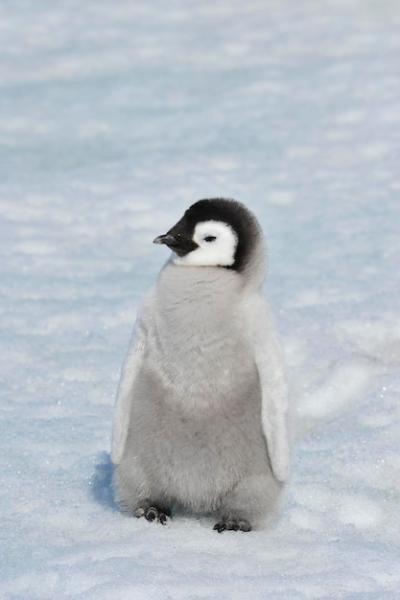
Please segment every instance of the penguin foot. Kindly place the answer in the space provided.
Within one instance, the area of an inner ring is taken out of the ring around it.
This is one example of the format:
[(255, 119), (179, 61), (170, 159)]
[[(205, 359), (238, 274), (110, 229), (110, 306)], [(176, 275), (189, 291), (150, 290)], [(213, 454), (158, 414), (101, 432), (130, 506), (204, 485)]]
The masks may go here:
[(214, 525), (213, 529), (221, 533), (226, 530), (238, 531), (249, 532), (252, 528), (250, 524), (247, 520), (243, 519), (223, 519)]
[(171, 518), (171, 514), (169, 510), (165, 508), (162, 509), (158, 507), (152, 506), (147, 507), (139, 507), (135, 512), (135, 517), (139, 518), (144, 516), (149, 522), (155, 521), (165, 525), (169, 516)]

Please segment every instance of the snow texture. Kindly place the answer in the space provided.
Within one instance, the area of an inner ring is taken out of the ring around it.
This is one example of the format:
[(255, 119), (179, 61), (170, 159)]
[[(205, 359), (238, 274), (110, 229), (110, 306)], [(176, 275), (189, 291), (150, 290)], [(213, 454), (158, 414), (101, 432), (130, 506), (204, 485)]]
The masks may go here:
[[(1, 337), (0, 597), (9, 600), (64, 599), (166, 600), (307, 599), (394, 600), (400, 598), (400, 376), (400, 200), (399, 159), (400, 125), (400, 4), (392, 0), (254, 0), (143, 2), (2, 0), (0, 4), (0, 163)], [(182, 517), (163, 527), (123, 516), (114, 507), (110, 486), (110, 436), (115, 390), (139, 299), (152, 283), (167, 253), (150, 241), (174, 223), (193, 200), (216, 195), (238, 198), (256, 212), (268, 236), (270, 261), (268, 289), (285, 346), (293, 401), (298, 405), (297, 439), (292, 478), (281, 519), (271, 531), (216, 534), (207, 519)]]

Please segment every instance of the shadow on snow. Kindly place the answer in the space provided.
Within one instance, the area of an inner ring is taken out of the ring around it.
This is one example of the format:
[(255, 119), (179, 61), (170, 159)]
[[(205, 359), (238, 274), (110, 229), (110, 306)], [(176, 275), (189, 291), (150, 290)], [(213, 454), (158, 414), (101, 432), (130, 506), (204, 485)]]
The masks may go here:
[(95, 501), (104, 507), (115, 511), (119, 510), (115, 500), (112, 483), (113, 467), (110, 454), (107, 452), (102, 452), (97, 455), (97, 460), (93, 475), (90, 481), (90, 492)]

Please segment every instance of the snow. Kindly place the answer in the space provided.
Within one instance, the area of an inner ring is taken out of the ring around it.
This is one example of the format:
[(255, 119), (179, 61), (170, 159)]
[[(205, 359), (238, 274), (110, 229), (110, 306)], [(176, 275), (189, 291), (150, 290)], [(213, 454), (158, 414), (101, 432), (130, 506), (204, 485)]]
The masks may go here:
[[(34, 3), (20, 0), (0, 3), (1, 58), (0, 151), (1, 333), (0, 598), (16, 600), (54, 599), (139, 600), (311, 599), (394, 600), (400, 596), (400, 454), (400, 289), (398, 276), (400, 253), (398, 152), (400, 132), (400, 11), (398, 3), (355, 0), (275, 0), (117, 3), (96, 0)], [(152, 283), (167, 254), (150, 241), (171, 226), (193, 200), (218, 194), (245, 201), (258, 215), (269, 240), (269, 293), (285, 346), (293, 401), (297, 404), (297, 438), (292, 478), (281, 518), (271, 530), (216, 535), (207, 519), (177, 517), (165, 528), (120, 515), (112, 501), (109, 450), (114, 395), (137, 304)]]

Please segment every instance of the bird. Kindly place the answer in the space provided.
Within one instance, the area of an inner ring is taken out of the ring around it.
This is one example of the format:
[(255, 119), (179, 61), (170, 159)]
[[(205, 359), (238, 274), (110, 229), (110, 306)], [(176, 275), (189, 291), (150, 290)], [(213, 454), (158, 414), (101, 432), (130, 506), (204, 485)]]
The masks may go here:
[(122, 370), (115, 407), (112, 438), (113, 488), (121, 511), (163, 524), (180, 511), (194, 516), (207, 515), (216, 521), (213, 529), (220, 533), (226, 530), (247, 532), (259, 527), (277, 513), (289, 474), (291, 448), (288, 392), (283, 355), (269, 306), (262, 291), (266, 267), (266, 252), (263, 232), (255, 215), (241, 202), (224, 198), (206, 198), (192, 204), (177, 223), (164, 234), (155, 238), (153, 243), (167, 246), (171, 252), (154, 285), (138, 310), (133, 334)]

